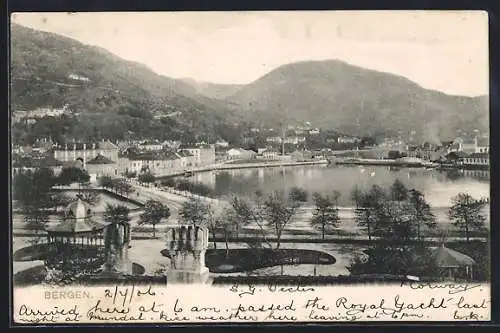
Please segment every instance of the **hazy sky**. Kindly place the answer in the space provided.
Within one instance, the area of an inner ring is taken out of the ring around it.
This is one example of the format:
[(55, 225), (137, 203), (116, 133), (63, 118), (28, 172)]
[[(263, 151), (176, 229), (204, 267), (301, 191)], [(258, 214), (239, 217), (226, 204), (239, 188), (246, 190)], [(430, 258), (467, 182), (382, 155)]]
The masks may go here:
[(82, 13), (75, 14), (59, 13), (14, 13), (11, 21), (33, 28), (61, 34), (88, 44), (99, 45), (123, 58), (143, 63), (158, 73), (174, 77), (190, 77), (198, 80), (219, 83), (249, 83), (282, 64), (303, 60), (340, 59), (352, 64), (405, 76), (427, 88), (439, 90), (451, 94), (476, 95), (488, 93), (488, 15), (484, 12), (422, 11), (349, 11), (302, 12), (216, 12)]

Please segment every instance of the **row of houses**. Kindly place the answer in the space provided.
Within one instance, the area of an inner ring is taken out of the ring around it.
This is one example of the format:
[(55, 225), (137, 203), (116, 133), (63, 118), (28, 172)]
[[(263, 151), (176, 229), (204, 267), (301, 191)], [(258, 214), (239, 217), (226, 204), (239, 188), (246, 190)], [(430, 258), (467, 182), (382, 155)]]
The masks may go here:
[(467, 155), (474, 154), (489, 154), (489, 139), (486, 137), (477, 137), (477, 136), (472, 139), (468, 139), (458, 138), (452, 141), (447, 141), (437, 144), (425, 143), (421, 145), (408, 145), (406, 151), (407, 156), (419, 158), (430, 161), (437, 161), (441, 160), (449, 154), (453, 152), (460, 152)]
[(488, 167), (490, 163), (489, 158), (489, 154), (484, 152), (476, 152), (469, 154), (463, 151), (458, 151), (456, 152), (452, 152), (447, 155), (444, 160), (440, 160), (440, 162), (450, 164), (451, 166), (462, 167)]
[(20, 170), (31, 169), (39, 167), (52, 167), (56, 172), (66, 166), (73, 165), (80, 165), (92, 175), (99, 177), (104, 175), (117, 176), (130, 172), (140, 172), (147, 169), (158, 176), (168, 175), (184, 171), (190, 168), (215, 164), (215, 147), (211, 145), (204, 145), (175, 149), (166, 149), (151, 151), (138, 150), (129, 147), (121, 151), (117, 145), (109, 141), (89, 143), (70, 143), (53, 147), (44, 154), (18, 154), (13, 164), (14, 173)]
[(71, 112), (69, 105), (64, 105), (62, 108), (46, 107), (36, 109), (27, 111), (23, 110), (15, 110), (12, 114), (11, 118), (13, 123), (24, 122), (30, 124), (35, 123), (38, 119), (48, 117), (58, 117), (64, 114), (70, 114)]

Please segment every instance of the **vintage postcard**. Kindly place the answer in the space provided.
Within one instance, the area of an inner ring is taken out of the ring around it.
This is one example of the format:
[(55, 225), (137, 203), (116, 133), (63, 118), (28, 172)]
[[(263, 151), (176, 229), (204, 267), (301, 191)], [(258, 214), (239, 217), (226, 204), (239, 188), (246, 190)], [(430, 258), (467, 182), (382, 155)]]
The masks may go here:
[(20, 325), (159, 323), (209, 323), (403, 321), (490, 321), (490, 177), (488, 15), (479, 11), (279, 11), (273, 12), (173, 12), (13, 13), (10, 21), (10, 104), (12, 147), (12, 321)]

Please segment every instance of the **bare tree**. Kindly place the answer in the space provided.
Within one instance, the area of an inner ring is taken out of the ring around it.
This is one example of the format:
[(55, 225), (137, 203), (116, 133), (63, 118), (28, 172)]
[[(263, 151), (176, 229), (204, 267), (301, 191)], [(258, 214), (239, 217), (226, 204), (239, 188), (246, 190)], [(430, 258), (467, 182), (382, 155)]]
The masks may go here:
[(417, 239), (422, 239), (421, 230), (422, 226), (426, 226), (426, 227), (431, 229), (436, 227), (436, 217), (432, 212), (430, 206), (425, 199), (424, 194), (417, 190), (413, 189), (409, 191), (409, 201), (413, 207), (413, 211), (414, 215), (413, 218), (417, 228)]
[(357, 224), (365, 229), (368, 235), (369, 240), (371, 240), (374, 234), (381, 225), (381, 217), (383, 210), (383, 202), (387, 199), (387, 195), (383, 188), (377, 185), (373, 185), (369, 191), (365, 193), (361, 192), (359, 199), (359, 207), (355, 211), (355, 217)]
[(332, 199), (328, 196), (321, 195), (320, 193), (313, 193), (314, 200), (316, 207), (315, 211), (311, 220), (311, 223), (314, 228), (320, 228), (322, 235), (323, 241), (325, 237), (325, 232), (328, 227), (336, 227), (340, 221), (338, 212), (338, 208), (336, 208)]

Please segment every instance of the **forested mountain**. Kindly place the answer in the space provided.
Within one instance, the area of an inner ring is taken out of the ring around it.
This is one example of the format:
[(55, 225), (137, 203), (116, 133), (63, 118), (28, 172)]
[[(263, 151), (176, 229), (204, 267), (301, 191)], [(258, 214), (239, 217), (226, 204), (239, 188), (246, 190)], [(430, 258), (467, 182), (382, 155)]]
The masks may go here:
[(185, 78), (181, 80), (188, 84), (195, 89), (196, 92), (209, 98), (218, 99), (225, 99), (230, 96), (233, 95), (243, 87), (245, 86), (241, 84), (218, 84), (214, 83), (197, 81), (193, 79), (189, 78)]
[(414, 130), (420, 138), (432, 141), (455, 137), (459, 130), (471, 131), (477, 128), (487, 132), (489, 116), (487, 96), (475, 97), (452, 96), (436, 91), (426, 89), (403, 77), (350, 65), (338, 60), (306, 61), (284, 65), (242, 88), (228, 99), (248, 109), (247, 114), (254, 120), (258, 119), (276, 124), (280, 122), (309, 121), (317, 127), (332, 128), (348, 133), (360, 135), (385, 131), (408, 133)]
[(162, 131), (171, 131), (205, 133), (210, 136), (216, 136), (214, 128), (231, 119), (224, 102), (211, 99), (197, 93), (192, 86), (181, 81), (157, 74), (145, 66), (137, 63), (124, 60), (99, 47), (86, 45), (72, 39), (51, 33), (43, 32), (13, 24), (11, 31), (11, 110), (31, 110), (41, 107), (50, 107), (59, 108), (66, 104), (78, 117), (79, 126), (68, 136), (104, 136), (121, 137), (130, 132), (143, 135), (154, 132), (149, 131), (149, 127), (158, 127), (161, 122), (153, 123), (153, 116), (175, 115), (164, 122), (173, 125), (165, 127)]
[(308, 120), (315, 126), (356, 135), (408, 133), (415, 130), (417, 139), (436, 141), (455, 137), (459, 130), (471, 131), (475, 129), (486, 131), (489, 125), (488, 97), (452, 96), (423, 88), (406, 78), (353, 66), (338, 60), (298, 62), (281, 66), (248, 85), (225, 85), (200, 82), (190, 79), (175, 79), (160, 75), (141, 64), (124, 60), (99, 47), (86, 45), (72, 39), (55, 34), (39, 31), (13, 24), (11, 31), (11, 110), (31, 110), (42, 107), (58, 108), (67, 105), (77, 116), (64, 120), (62, 126), (51, 120), (38, 122), (28, 135), (25, 128), (14, 128), (15, 139), (25, 135), (33, 137), (49, 134), (60, 139), (151, 137), (162, 139), (202, 140), (211, 141), (221, 137), (235, 143), (242, 127), (251, 124), (263, 124), (271, 127)]

